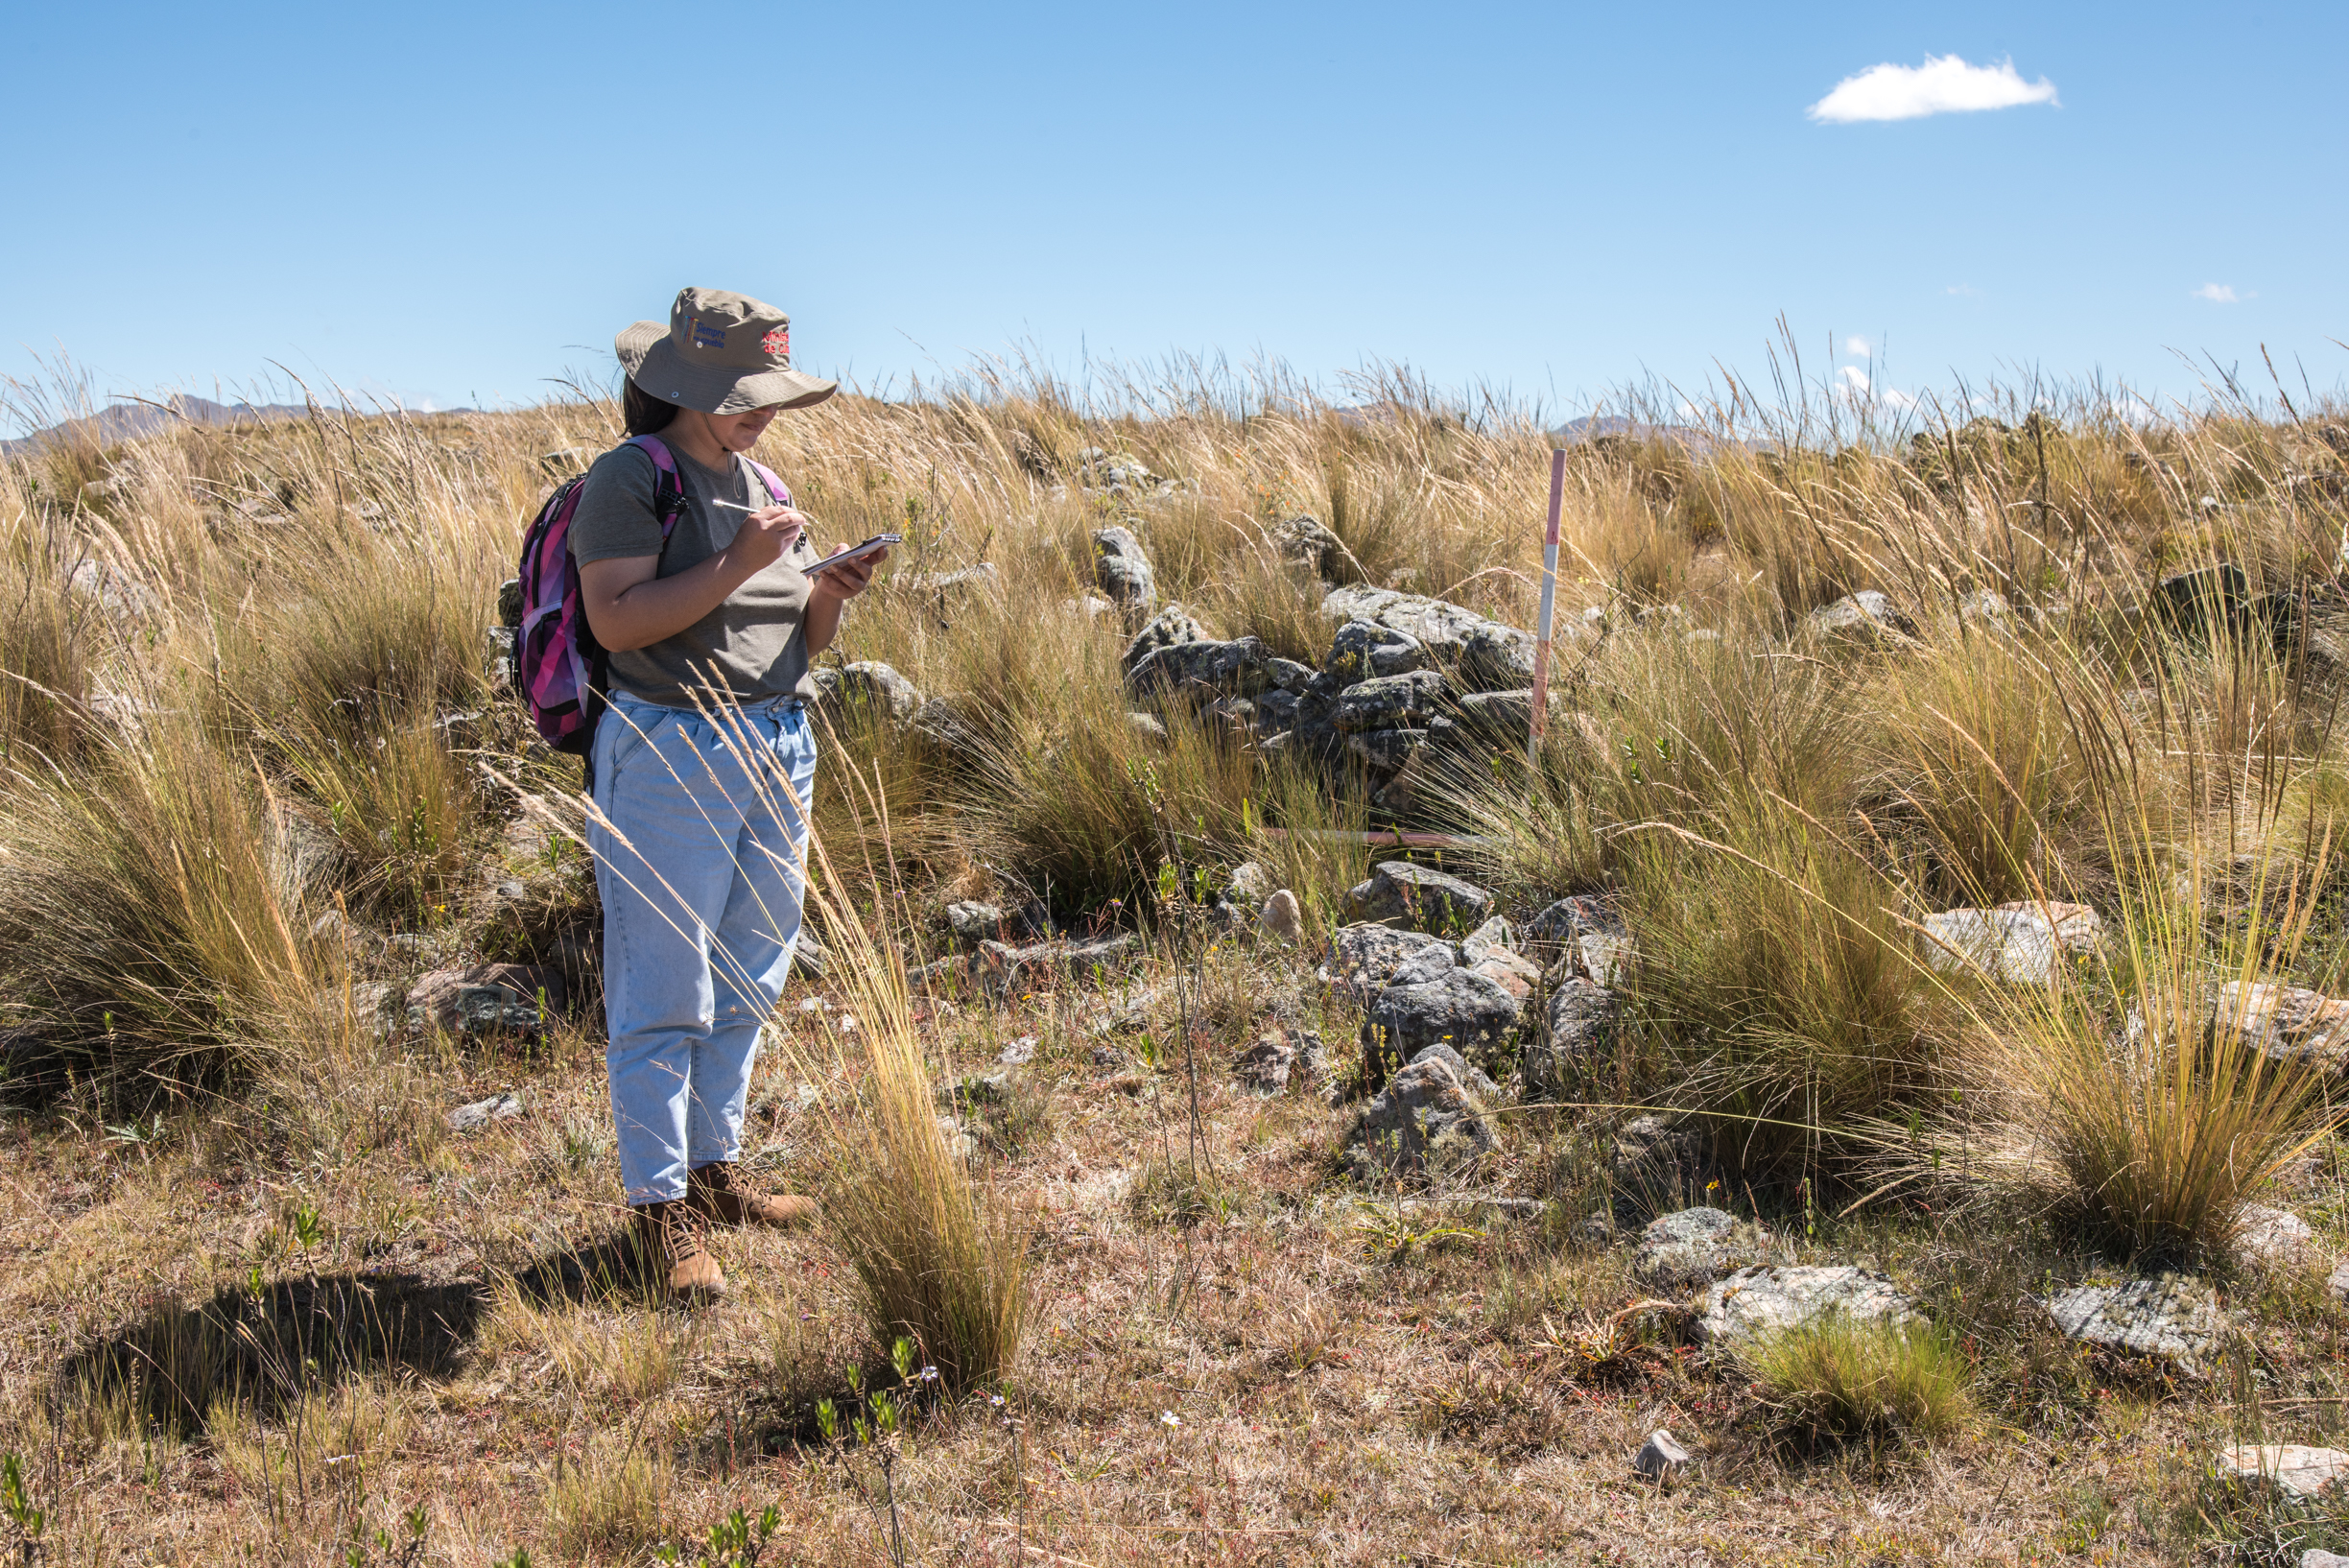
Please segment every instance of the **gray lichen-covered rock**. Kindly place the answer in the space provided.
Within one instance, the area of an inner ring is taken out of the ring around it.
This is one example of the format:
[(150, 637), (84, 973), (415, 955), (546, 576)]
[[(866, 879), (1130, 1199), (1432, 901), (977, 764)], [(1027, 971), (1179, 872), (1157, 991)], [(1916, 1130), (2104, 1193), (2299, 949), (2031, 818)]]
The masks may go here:
[(1247, 637), (1227, 641), (1196, 641), (1174, 644), (1147, 653), (1127, 673), (1127, 688), (1136, 696), (1170, 694), (1204, 701), (1220, 697), (1251, 697), (1267, 686), (1265, 647), (1258, 638)]
[(1459, 703), (1459, 723), (1469, 733), (1488, 741), (1525, 742), (1530, 735), (1531, 699), (1530, 690), (1502, 690), (1468, 694)]
[[(2238, 1483), (2265, 1483), (2294, 1501), (2316, 1501), (2335, 1488), (2349, 1489), (2349, 1454), (2336, 1449), (2295, 1444), (2234, 1444), (2220, 1450), (2216, 1459), (2220, 1476)], [(2332, 1553), (2317, 1553), (2319, 1556), (2334, 1557)]]
[(2239, 1213), (2234, 1235), (2234, 1247), (2239, 1256), (2256, 1258), (2272, 1266), (2290, 1268), (2318, 1262), (2324, 1253), (2313, 1227), (2293, 1212), (2266, 1205), (2245, 1204)]
[(1372, 677), (1404, 674), (1428, 668), (1430, 660), (1427, 651), (1412, 637), (1371, 621), (1348, 621), (1338, 630), (1322, 666), (1326, 674), (1349, 684)]
[(1097, 551), (1096, 569), (1097, 582), (1106, 596), (1122, 605), (1146, 607), (1155, 601), (1154, 571), (1137, 537), (1128, 530), (1119, 525), (1096, 530), (1092, 537)]
[(1528, 1089), (1542, 1094), (1558, 1093), (1585, 1081), (1587, 1074), (1611, 1055), (1622, 1005), (1618, 994), (1578, 976), (1566, 979), (1552, 995), (1545, 1010), (1543, 1033), (1524, 1051), (1524, 1068)]
[(1224, 878), (1224, 890), (1234, 901), (1254, 905), (1259, 904), (1276, 889), (1272, 872), (1260, 862), (1248, 859), (1234, 866)]
[(993, 939), (981, 940), (975, 953), (939, 959), (908, 973), (909, 989), (927, 992), (957, 991), (974, 987), (995, 996), (1010, 996), (1030, 988), (1052, 986), (1068, 979), (1086, 984), (1125, 970), (1141, 955), (1138, 939), (1130, 934), (1116, 934), (1081, 941), (1047, 941), (1020, 947)]
[(1495, 897), (1487, 891), (1449, 874), (1408, 862), (1393, 861), (1377, 864), (1371, 877), (1348, 891), (1346, 907), (1350, 920), (1408, 924), (1419, 928), (1443, 927), (1474, 929), (1491, 915)]
[(1918, 632), (1914, 622), (1893, 606), (1888, 597), (1879, 590), (1867, 589), (1853, 594), (1813, 612), (1804, 622), (1807, 632), (1815, 637), (1869, 641), (1914, 637)]
[(1299, 515), (1275, 526), (1271, 534), (1284, 559), (1302, 566), (1326, 581), (1336, 582), (1353, 569), (1351, 558), (1341, 540), (1331, 530), (1310, 515)]
[(1321, 613), (1334, 621), (1367, 620), (1412, 636), (1441, 663), (1455, 663), (1463, 652), (1467, 635), (1489, 624), (1484, 618), (1449, 602), (1391, 590), (1357, 585), (1335, 588), (1322, 599)]
[(1348, 735), (1346, 745), (1346, 753), (1374, 774), (1390, 775), (1401, 772), (1429, 743), (1430, 732), (1424, 728), (1395, 728), (1361, 732)]
[(1319, 673), (1309, 665), (1282, 657), (1274, 656), (1267, 658), (1265, 665), (1267, 675), (1271, 686), (1293, 696), (1302, 694), (1313, 682)]
[(1267, 689), (1255, 699), (1255, 728), (1260, 734), (1268, 737), (1287, 734), (1294, 728), (1299, 700), (1296, 695), (1276, 685)]
[(953, 762), (965, 764), (977, 761), (983, 749), (978, 731), (964, 719), (957, 699), (941, 696), (932, 698), (918, 708), (908, 723), (907, 728), (922, 737)]
[(1756, 1227), (1717, 1207), (1698, 1206), (1657, 1217), (1644, 1228), (1631, 1265), (1634, 1278), (1652, 1290), (1687, 1290), (1705, 1285), (1726, 1273), (1757, 1264), (1765, 1239)]
[(519, 1118), (524, 1112), (524, 1104), (518, 1097), (509, 1093), (498, 1095), (459, 1107), (447, 1114), (446, 1123), (450, 1129), (461, 1133), (477, 1131), (493, 1122)]
[(2210, 1015), (2215, 1028), (2239, 1028), (2244, 1040), (2266, 1056), (2337, 1074), (2349, 1069), (2349, 1004), (2309, 989), (2263, 982), (2228, 982), (2213, 993)]
[(1380, 991), (1391, 985), (1423, 983), (1454, 965), (1457, 952), (1450, 943), (1422, 932), (1361, 922), (1339, 930), (1321, 974), (1325, 983), (1348, 991), (1358, 1003), (1366, 1006)]
[(1505, 916), (1494, 915), (1482, 923), (1461, 939), (1459, 945), (1461, 959), (1464, 963), (1473, 963), (1481, 961), (1498, 950), (1515, 952), (1516, 937), (1514, 928)]
[(1324, 1070), (1324, 1049), (1319, 1034), (1311, 1031), (1275, 1030), (1265, 1033), (1234, 1057), (1234, 1077), (1253, 1092), (1267, 1097), (1282, 1093), (1296, 1073), (1318, 1074)]
[(1331, 716), (1332, 727), (1342, 733), (1421, 726), (1443, 707), (1447, 683), (1437, 671), (1424, 670), (1391, 676), (1370, 677), (1346, 686), (1338, 699)]
[(1459, 669), (1462, 690), (1478, 693), (1502, 692), (1530, 689), (1533, 676), (1537, 640), (1533, 633), (1488, 621), (1463, 634)]
[(2227, 1325), (2214, 1289), (2195, 1276), (2166, 1273), (2111, 1285), (2084, 1285), (2059, 1293), (2045, 1302), (2060, 1331), (2076, 1341), (2130, 1355), (2167, 1360), (2191, 1372), (2198, 1372)]
[(407, 989), (407, 1018), (411, 1028), (471, 1037), (503, 1033), (542, 1034), (553, 1016), (566, 1010), (568, 989), (562, 973), (554, 967), (500, 963), (426, 972)]
[(1431, 1173), (1458, 1174), (1493, 1151), (1494, 1137), (1484, 1119), (1484, 1107), (1446, 1059), (1432, 1056), (1402, 1067), (1360, 1114), (1349, 1154), (1359, 1177), (1413, 1176)]
[(878, 713), (896, 723), (910, 720), (926, 701), (919, 689), (889, 664), (876, 660), (853, 662), (835, 671), (819, 672), (819, 682), (823, 694), (819, 701), (826, 707), (844, 712), (863, 710)]
[(1140, 629), (1129, 641), (1121, 658), (1121, 670), (1128, 674), (1147, 656), (1162, 649), (1180, 644), (1206, 641), (1206, 634), (1201, 625), (1179, 605), (1171, 605), (1161, 610)]
[(1600, 894), (1578, 894), (1555, 902), (1529, 920), (1520, 935), (1537, 957), (1547, 951), (1561, 954), (1567, 973), (1579, 973), (1601, 986), (1610, 986), (1625, 975), (1638, 955), (1627, 925), (1609, 898)]
[(1707, 1344), (1741, 1345), (1776, 1333), (1808, 1327), (1831, 1312), (1858, 1320), (1910, 1321), (1918, 1316), (1915, 1302), (1882, 1275), (1854, 1266), (1765, 1265), (1741, 1269), (1715, 1282), (1699, 1300), (1696, 1333)]
[(1439, 1060), (1448, 1065), (1465, 1087), (1487, 1105), (1497, 1103), (1505, 1091), (1479, 1067), (1468, 1060), (1448, 1042), (1438, 1041), (1423, 1047), (1411, 1057), (1411, 1061)]
[(1374, 999), (1364, 1018), (1361, 1034), (1366, 1081), (1376, 1084), (1394, 1064), (1413, 1060), (1431, 1044), (1447, 1044), (1470, 1060), (1490, 1060), (1518, 1022), (1520, 1004), (1500, 983), (1468, 970), (1451, 967), (1426, 983), (1390, 986)]
[(1945, 973), (1972, 972), (2014, 984), (2046, 984), (2065, 962), (2096, 953), (2101, 938), (2100, 920), (2094, 910), (2085, 905), (2019, 901), (1985, 909), (1958, 909), (1928, 915), (1924, 920), (1924, 957), (1931, 967)]

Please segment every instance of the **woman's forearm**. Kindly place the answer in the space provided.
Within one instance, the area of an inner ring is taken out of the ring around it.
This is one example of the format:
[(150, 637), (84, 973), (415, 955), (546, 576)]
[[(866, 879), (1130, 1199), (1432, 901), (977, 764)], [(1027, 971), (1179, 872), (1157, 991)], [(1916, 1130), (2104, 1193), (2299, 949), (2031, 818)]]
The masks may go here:
[[(685, 630), (716, 609), (751, 575), (723, 552), (666, 579), (649, 576), (629, 583), (626, 577), (639, 565), (635, 558), (591, 563), (581, 569), (582, 596), (589, 624), (600, 645), (611, 653), (642, 649)], [(604, 567), (623, 569), (600, 573)]]
[(833, 594), (819, 591), (812, 592), (804, 610), (802, 623), (808, 653), (811, 658), (824, 652), (837, 637), (845, 600)]

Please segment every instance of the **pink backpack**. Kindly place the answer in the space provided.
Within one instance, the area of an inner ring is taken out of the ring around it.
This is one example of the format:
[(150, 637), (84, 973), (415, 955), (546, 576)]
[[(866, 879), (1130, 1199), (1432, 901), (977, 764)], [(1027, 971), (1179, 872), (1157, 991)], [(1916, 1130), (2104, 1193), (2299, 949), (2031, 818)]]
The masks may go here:
[[(521, 616), (513, 643), (511, 675), (543, 740), (557, 751), (588, 755), (605, 702), (608, 656), (596, 640), (583, 611), (578, 564), (569, 548), (569, 529), (586, 480), (583, 474), (567, 481), (546, 502), (525, 534), (518, 575)], [(651, 458), (656, 467), (656, 509), (664, 548), (687, 501), (673, 454), (655, 435), (629, 439)], [(777, 475), (753, 460), (746, 459), (778, 505), (791, 506), (791, 493)]]

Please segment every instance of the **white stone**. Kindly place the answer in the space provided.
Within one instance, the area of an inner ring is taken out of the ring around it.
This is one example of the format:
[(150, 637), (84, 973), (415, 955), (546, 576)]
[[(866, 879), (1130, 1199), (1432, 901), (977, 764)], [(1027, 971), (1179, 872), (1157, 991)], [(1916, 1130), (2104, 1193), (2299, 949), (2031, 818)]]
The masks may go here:
[(2076, 904), (2021, 901), (1985, 909), (1956, 909), (1925, 917), (1925, 958), (1930, 966), (1944, 973), (1976, 971), (2013, 984), (2046, 984), (2055, 972), (2060, 958), (2093, 955), (2100, 941), (2100, 921), (2093, 909)]
[(2221, 1450), (2217, 1460), (2221, 1473), (2240, 1481), (2262, 1480), (2271, 1483), (2288, 1497), (2297, 1500), (2317, 1499), (2330, 1486), (2349, 1483), (2349, 1452), (2293, 1444), (2236, 1445)]
[(1634, 1461), (1635, 1471), (1642, 1476), (1658, 1481), (1670, 1479), (1689, 1462), (1690, 1455), (1674, 1438), (1669, 1430), (1659, 1429), (1650, 1434)]
[(1273, 891), (1264, 902), (1259, 914), (1259, 922), (1266, 933), (1282, 941), (1295, 943), (1302, 938), (1304, 929), (1301, 910), (1293, 892), (1285, 888)]
[(2200, 1372), (2203, 1358), (2225, 1330), (2225, 1318), (2210, 1286), (2193, 1277), (2174, 1273), (2130, 1279), (2116, 1285), (2085, 1285), (2055, 1295), (2045, 1303), (2059, 1328), (2070, 1338), (2130, 1355), (2168, 1359), (2189, 1372)]
[(2230, 982), (2218, 987), (2212, 999), (2211, 1018), (2215, 1027), (2240, 1027), (2243, 1040), (2275, 1059), (2299, 1062), (2337, 1073), (2349, 1066), (2349, 1004), (2308, 989), (2261, 982)]
[(1698, 1302), (1697, 1338), (1709, 1343), (1747, 1342), (1762, 1336), (1805, 1327), (1833, 1310), (1856, 1319), (1912, 1320), (1917, 1317), (1914, 1302), (1884, 1277), (1852, 1266), (1758, 1266), (1742, 1269), (1714, 1284)]
[(2251, 1203), (2241, 1210), (2235, 1238), (2241, 1253), (2278, 1265), (2290, 1265), (2313, 1260), (2317, 1248), (2315, 1234), (2307, 1223), (2288, 1210)]

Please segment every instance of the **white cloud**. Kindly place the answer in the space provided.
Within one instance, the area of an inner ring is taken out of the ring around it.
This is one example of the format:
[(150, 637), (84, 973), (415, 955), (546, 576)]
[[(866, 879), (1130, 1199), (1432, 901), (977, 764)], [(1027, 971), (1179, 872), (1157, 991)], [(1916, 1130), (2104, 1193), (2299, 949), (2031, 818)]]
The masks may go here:
[(1890, 407), (1904, 412), (1914, 409), (1917, 405), (1917, 398), (1899, 391), (1887, 389), (1882, 394), (1882, 400)]
[(1846, 355), (1861, 358), (1869, 357), (1872, 351), (1869, 340), (1863, 336), (1856, 335), (1845, 338), (1844, 350)]
[(1869, 376), (1865, 370), (1856, 366), (1844, 366), (1839, 370), (1839, 375), (1848, 392), (1855, 396), (1863, 396), (1870, 392), (1871, 385)]
[(2038, 103), (2058, 104), (2055, 85), (2043, 77), (2033, 83), (2023, 81), (2009, 59), (1993, 66), (1976, 66), (1954, 55), (1929, 58), (1917, 68), (1884, 62), (1844, 80), (1806, 111), (1812, 120), (1823, 123), (1903, 120), (1940, 113), (1986, 110)]
[(2194, 297), (2216, 303), (2224, 304), (2237, 303), (2251, 297), (2256, 297), (2255, 294), (2241, 294), (2231, 285), (2210, 282), (2194, 291)]
[(1955, 297), (1974, 297), (1979, 295), (1980, 291), (1972, 285), (1962, 283), (1950, 286), (1945, 289), (1945, 294)]

